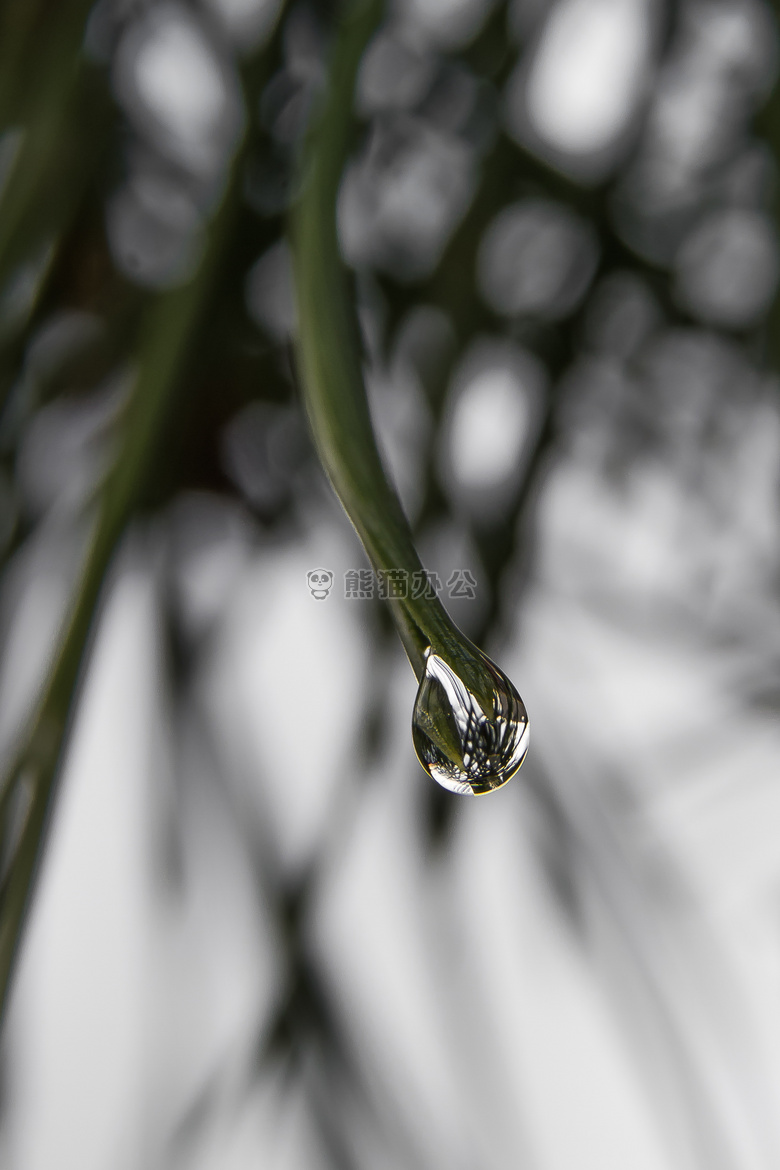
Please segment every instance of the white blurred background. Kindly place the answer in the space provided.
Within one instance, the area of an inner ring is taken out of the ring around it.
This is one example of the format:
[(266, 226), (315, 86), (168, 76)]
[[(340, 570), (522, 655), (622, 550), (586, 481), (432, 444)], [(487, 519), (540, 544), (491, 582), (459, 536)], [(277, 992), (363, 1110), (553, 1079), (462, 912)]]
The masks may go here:
[[(368, 125), (344, 178), (339, 209), (343, 253), (355, 270), (375, 426), (427, 566), (443, 577), (467, 568), (477, 581), (476, 598), (452, 604), (453, 616), (499, 660), (524, 697), (533, 729), (529, 759), (512, 785), (477, 801), (437, 794), (415, 761), (409, 728), (416, 682), (377, 605), (344, 598), (344, 573), (367, 562), (308, 452), (296, 400), (250, 402), (219, 433), (219, 451), (233, 494), (191, 487), (128, 531), (106, 589), (7, 1019), (2, 1060), (1, 1164), (12, 1170), (319, 1170), (770, 1170), (780, 1165), (780, 508), (780, 406), (765, 344), (778, 277), (771, 138), (755, 120), (776, 80), (777, 34), (769, 8), (756, 0), (396, 0), (364, 58), (356, 107)], [(294, 193), (273, 162), (293, 156), (323, 75), (329, 25), (324, 7), (253, 0), (140, 3), (100, 0), (87, 24), (86, 51), (108, 71), (127, 134), (122, 176), (105, 199), (105, 235), (115, 269), (141, 290), (167, 289), (191, 277), (236, 144), (259, 117), (276, 154), (249, 174), (246, 199), (260, 217), (282, 216)], [(3, 577), (0, 730), (9, 740), (47, 664), (80, 547), (81, 513), (106, 455), (103, 435), (128, 373), (119, 365), (92, 398), (42, 404), (24, 425), (14, 471), (33, 527)], [(251, 330), (284, 363), (296, 326), (289, 249), (283, 236), (246, 259), (242, 290)], [(97, 323), (64, 310), (29, 341), (19, 379), (27, 395)], [(240, 62), (273, 43), (282, 57), (255, 110), (242, 99)], [(315, 601), (306, 574), (321, 566), (335, 574), (330, 596)], [(4, 308), (8, 320), (36, 278), (32, 269)]]

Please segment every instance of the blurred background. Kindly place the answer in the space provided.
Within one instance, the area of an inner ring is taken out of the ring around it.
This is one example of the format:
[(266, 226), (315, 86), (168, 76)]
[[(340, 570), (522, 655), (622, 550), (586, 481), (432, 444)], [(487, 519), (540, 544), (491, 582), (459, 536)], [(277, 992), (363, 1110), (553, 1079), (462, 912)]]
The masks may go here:
[[(530, 709), (532, 750), (517, 780), (489, 798), (459, 799), (437, 789), (415, 762), (409, 728), (416, 683), (380, 600), (346, 597), (345, 574), (368, 564), (312, 453), (294, 370), (296, 312), (286, 231), (309, 114), (323, 91), (338, 4), (311, 0), (3, 0), (0, 11), (0, 746), (7, 760), (47, 674), (142, 361), (166, 369), (173, 403), (103, 589), (4, 1033), (0, 1071), (0, 1164), (12, 1170), (627, 1170), (769, 1170), (780, 1165), (780, 353), (777, 158), (780, 140), (777, 19), (762, 0), (391, 0), (359, 71), (355, 148), (340, 190), (339, 231), (359, 310), (372, 411), (386, 462), (451, 615), (512, 677)], [(202, 307), (176, 363), (140, 348), (144, 329), (178, 294), (198, 287)], [(476, 582), (472, 597), (448, 597), (445, 582), (462, 570)], [(333, 573), (329, 596), (315, 600), (306, 574)]]

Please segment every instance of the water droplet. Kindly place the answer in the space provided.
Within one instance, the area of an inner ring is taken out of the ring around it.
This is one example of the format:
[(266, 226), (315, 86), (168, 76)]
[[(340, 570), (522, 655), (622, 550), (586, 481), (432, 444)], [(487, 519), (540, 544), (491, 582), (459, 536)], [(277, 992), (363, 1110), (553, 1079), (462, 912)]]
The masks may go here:
[(517, 772), (525, 757), (529, 742), (528, 716), (521, 698), (507, 676), (481, 652), (475, 648), (453, 655), (450, 663), (432, 650), (427, 652), (425, 672), (421, 680), (415, 704), (412, 727), (414, 745), (420, 762), (433, 779), (452, 792), (460, 794), (482, 794), (501, 787)]

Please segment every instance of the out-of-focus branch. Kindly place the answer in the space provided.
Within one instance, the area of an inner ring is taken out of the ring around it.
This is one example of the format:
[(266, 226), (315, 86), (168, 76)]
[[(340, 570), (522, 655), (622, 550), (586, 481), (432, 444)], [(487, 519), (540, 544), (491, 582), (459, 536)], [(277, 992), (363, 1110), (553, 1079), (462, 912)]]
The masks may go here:
[(213, 223), (203, 261), (194, 279), (188, 285), (163, 295), (150, 306), (139, 349), (137, 379), (124, 422), (118, 454), (101, 493), (96, 524), (84, 566), (53, 665), (17, 753), (5, 775), (0, 793), (0, 827), (6, 843), (0, 882), (0, 1016), (6, 1004), (9, 983), (45, 833), (45, 829), (68, 727), (73, 715), (78, 684), (105, 576), (120, 538), (137, 501), (152, 459), (169, 404), (180, 381), (219, 264), (236, 205), (237, 176), (241, 167), (235, 161), (231, 189)]

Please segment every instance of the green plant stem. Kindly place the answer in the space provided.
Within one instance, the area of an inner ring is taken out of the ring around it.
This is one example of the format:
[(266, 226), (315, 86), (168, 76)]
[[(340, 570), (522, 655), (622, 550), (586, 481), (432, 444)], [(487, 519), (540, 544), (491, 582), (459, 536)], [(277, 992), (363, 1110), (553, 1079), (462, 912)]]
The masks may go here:
[[(402, 570), (410, 574), (423, 570), (402, 507), (385, 474), (373, 432), (362, 373), (359, 328), (346, 274), (339, 252), (336, 211), (339, 186), (352, 138), (354, 86), (362, 53), (382, 14), (381, 0), (356, 0), (342, 21), (333, 50), (324, 105), (309, 143), (303, 189), (293, 221), (293, 249), (299, 320), (298, 355), (306, 407), (320, 459), (376, 570)], [(418, 679), (424, 674), (426, 650), (432, 645), (455, 657), (464, 646), (473, 649), (453, 623), (437, 598), (391, 600), (393, 615), (408, 656)]]
[[(152, 300), (141, 333), (133, 392), (126, 411), (117, 455), (100, 493), (94, 530), (55, 658), (15, 756), (0, 781), (0, 1025), (7, 1007), (10, 983), (43, 847), (68, 731), (75, 710), (79, 684), (104, 582), (118, 543), (142, 496), (171, 406), (198, 349), (198, 341), (241, 206), (243, 173), (253, 138), (247, 133), (233, 160), (223, 200), (208, 229), (202, 258), (195, 276), (185, 285)], [(278, 36), (276, 32), (261, 52), (246, 60), (242, 71), (246, 108), (253, 108), (272, 67)], [(84, 7), (83, 0), (72, 0), (67, 19), (75, 20)], [(38, 183), (47, 181), (45, 168), (39, 173)]]
[(0, 1020), (6, 1007), (10, 980), (42, 846), (63, 749), (103, 583), (118, 542), (137, 503), (171, 399), (181, 379), (187, 355), (202, 317), (237, 201), (236, 181), (212, 224), (204, 257), (195, 277), (185, 286), (160, 296), (152, 306), (142, 336), (136, 383), (128, 405), (119, 452), (101, 493), (96, 523), (75, 596), (54, 661), (35, 711), (0, 789), (0, 819), (5, 835), (2, 878), (0, 882)]

